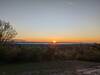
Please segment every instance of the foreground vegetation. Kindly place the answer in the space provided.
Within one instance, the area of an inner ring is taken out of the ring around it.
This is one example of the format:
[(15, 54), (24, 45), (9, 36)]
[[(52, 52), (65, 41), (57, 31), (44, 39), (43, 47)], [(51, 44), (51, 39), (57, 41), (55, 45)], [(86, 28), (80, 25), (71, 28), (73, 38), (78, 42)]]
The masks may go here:
[(70, 45), (63, 45), (53, 44), (43, 45), (45, 46), (39, 45), (27, 45), (29, 46), (19, 45), (11, 44), (11, 45), (4, 47), (0, 48), (0, 61), (3, 62), (36, 62), (47, 61), (51, 61), (66, 60), (80, 60), (95, 61), (100, 61), (100, 44), (92, 44), (84, 45), (86, 44)]

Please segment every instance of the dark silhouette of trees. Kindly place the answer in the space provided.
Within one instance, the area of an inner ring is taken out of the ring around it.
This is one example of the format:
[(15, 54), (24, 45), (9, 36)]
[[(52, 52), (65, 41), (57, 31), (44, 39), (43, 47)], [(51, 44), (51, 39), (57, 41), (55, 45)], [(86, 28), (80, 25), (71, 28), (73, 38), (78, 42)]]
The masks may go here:
[(7, 43), (11, 42), (13, 38), (17, 35), (17, 33), (13, 27), (12, 28), (12, 24), (11, 26), (9, 22), (7, 22), (0, 20), (0, 46), (6, 45)]

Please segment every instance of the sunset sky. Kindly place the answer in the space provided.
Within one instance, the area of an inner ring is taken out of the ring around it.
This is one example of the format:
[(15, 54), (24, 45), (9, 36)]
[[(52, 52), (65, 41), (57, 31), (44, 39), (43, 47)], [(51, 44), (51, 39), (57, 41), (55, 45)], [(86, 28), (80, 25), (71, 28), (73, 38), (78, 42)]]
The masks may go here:
[(42, 42), (50, 42), (54, 40), (55, 40), (58, 42), (99, 42), (100, 44), (100, 0), (0, 0), (0, 19), (5, 21), (9, 21), (14, 27), (18, 33), (18, 34), (16, 37), (16, 39), (21, 39), (29, 41)]

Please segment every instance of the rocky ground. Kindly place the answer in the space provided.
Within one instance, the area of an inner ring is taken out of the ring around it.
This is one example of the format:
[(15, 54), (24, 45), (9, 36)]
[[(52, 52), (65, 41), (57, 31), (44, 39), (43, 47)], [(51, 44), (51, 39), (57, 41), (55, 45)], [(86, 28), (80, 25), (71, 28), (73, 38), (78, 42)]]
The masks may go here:
[(78, 75), (100, 75), (100, 66), (93, 66), (93, 67), (81, 69), (77, 69), (76, 72)]

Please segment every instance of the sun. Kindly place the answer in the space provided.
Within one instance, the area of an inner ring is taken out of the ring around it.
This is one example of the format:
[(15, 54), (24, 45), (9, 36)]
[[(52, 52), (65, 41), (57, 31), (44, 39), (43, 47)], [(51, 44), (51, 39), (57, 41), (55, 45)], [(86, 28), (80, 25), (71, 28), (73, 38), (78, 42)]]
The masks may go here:
[(55, 45), (56, 41), (55, 40), (52, 41)]

